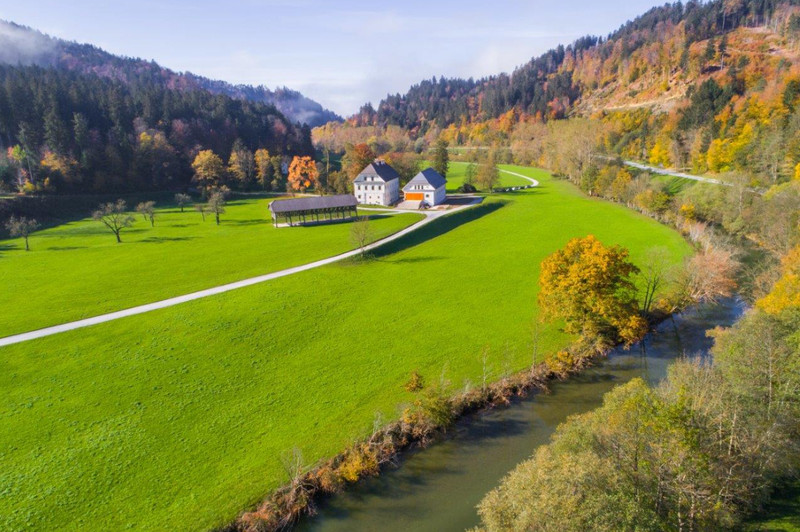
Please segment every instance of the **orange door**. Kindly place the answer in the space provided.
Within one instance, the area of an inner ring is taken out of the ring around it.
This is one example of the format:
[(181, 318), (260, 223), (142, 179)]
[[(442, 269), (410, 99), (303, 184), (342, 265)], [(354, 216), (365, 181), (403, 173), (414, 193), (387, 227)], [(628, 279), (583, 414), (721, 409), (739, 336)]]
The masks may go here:
[(424, 193), (406, 193), (405, 195), (405, 199), (408, 200), (423, 200), (424, 198)]

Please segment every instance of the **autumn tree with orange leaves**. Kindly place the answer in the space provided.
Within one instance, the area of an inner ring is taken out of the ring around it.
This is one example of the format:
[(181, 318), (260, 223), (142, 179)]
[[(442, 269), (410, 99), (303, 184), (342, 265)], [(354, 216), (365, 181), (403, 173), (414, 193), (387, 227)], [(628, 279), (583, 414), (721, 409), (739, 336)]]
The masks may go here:
[(312, 158), (307, 156), (303, 157), (299, 157), (295, 156), (293, 159), (289, 168), (288, 181), (288, 185), (292, 191), (303, 192), (317, 183), (319, 174), (315, 162)]
[(371, 148), (366, 144), (362, 143), (363, 144), (349, 145), (345, 146), (345, 154), (342, 161), (343, 168), (351, 183), (365, 167), (374, 161), (377, 156)]
[(585, 340), (601, 346), (619, 340), (629, 345), (642, 337), (646, 329), (646, 322), (640, 315), (633, 278), (640, 270), (628, 260), (629, 252), (620, 246), (606, 247), (591, 234), (584, 238), (574, 238), (562, 249), (549, 256), (541, 263), (539, 303), (544, 318), (548, 320), (564, 319), (566, 332), (580, 335)]

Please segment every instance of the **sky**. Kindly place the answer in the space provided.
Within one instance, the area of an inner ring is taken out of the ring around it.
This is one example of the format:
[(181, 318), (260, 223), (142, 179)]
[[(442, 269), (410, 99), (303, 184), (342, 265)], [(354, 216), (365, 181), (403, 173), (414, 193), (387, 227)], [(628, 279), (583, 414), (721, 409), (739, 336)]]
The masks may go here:
[(409, 0), (388, 2), (355, 0), (194, 0), (0, 0), (0, 17), (64, 39), (93, 44), (115, 54), (154, 60), (163, 66), (237, 84), (286, 86), (299, 91), (345, 117), (367, 102), (377, 103), (389, 93), (403, 93), (418, 81), (435, 76), (474, 78), (509, 71), (558, 44), (567, 44), (584, 34), (606, 35), (628, 20), (663, 2), (652, 0)]

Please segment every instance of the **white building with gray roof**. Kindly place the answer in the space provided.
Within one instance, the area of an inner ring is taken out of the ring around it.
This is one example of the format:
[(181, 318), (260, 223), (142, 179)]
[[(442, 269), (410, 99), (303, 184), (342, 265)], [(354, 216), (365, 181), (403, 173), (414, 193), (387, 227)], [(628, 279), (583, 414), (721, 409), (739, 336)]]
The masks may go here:
[(354, 194), (359, 204), (369, 204), (389, 206), (398, 202), (400, 196), (399, 175), (391, 166), (381, 159), (377, 159), (362, 170), (353, 182)]
[(417, 201), (433, 206), (437, 205), (445, 201), (446, 197), (446, 179), (432, 168), (427, 168), (419, 173), (403, 188), (404, 196), (406, 201)]

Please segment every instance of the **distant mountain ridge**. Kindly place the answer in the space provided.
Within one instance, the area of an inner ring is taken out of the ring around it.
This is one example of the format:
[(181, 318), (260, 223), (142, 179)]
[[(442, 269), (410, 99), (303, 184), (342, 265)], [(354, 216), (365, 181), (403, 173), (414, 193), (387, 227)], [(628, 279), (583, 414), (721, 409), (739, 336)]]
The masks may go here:
[(93, 45), (71, 42), (49, 36), (33, 29), (0, 19), (0, 62), (12, 65), (34, 65), (65, 69), (82, 73), (90, 73), (126, 82), (135, 78), (140, 81), (148, 81), (175, 90), (206, 90), (215, 94), (222, 94), (235, 98), (273, 105), (290, 120), (314, 127), (333, 121), (342, 121), (341, 117), (297, 91), (282, 87), (272, 90), (264, 86), (235, 85), (223, 81), (210, 79), (187, 72), (176, 72), (151, 61), (113, 55)]
[[(713, 62), (727, 68), (728, 64), (719, 57), (737, 53), (733, 47), (706, 58), (697, 70), (697, 58), (703, 56), (708, 41), (716, 39), (719, 46), (722, 38), (738, 29), (765, 27), (792, 43), (797, 42), (800, 0), (691, 0), (685, 3), (679, 1), (656, 7), (628, 22), (606, 37), (589, 36), (581, 38), (566, 46), (558, 46), (510, 72), (478, 79), (440, 78), (427, 79), (413, 86), (404, 94), (390, 94), (375, 107), (368, 103), (347, 121), (353, 125), (397, 125), (420, 135), (433, 128), (444, 128), (462, 123), (496, 119), (509, 112), (546, 120), (606, 110), (667, 104), (671, 106), (687, 99), (687, 86), (713, 72)], [(769, 48), (748, 53), (771, 53)], [(796, 54), (785, 59), (795, 61)]]

